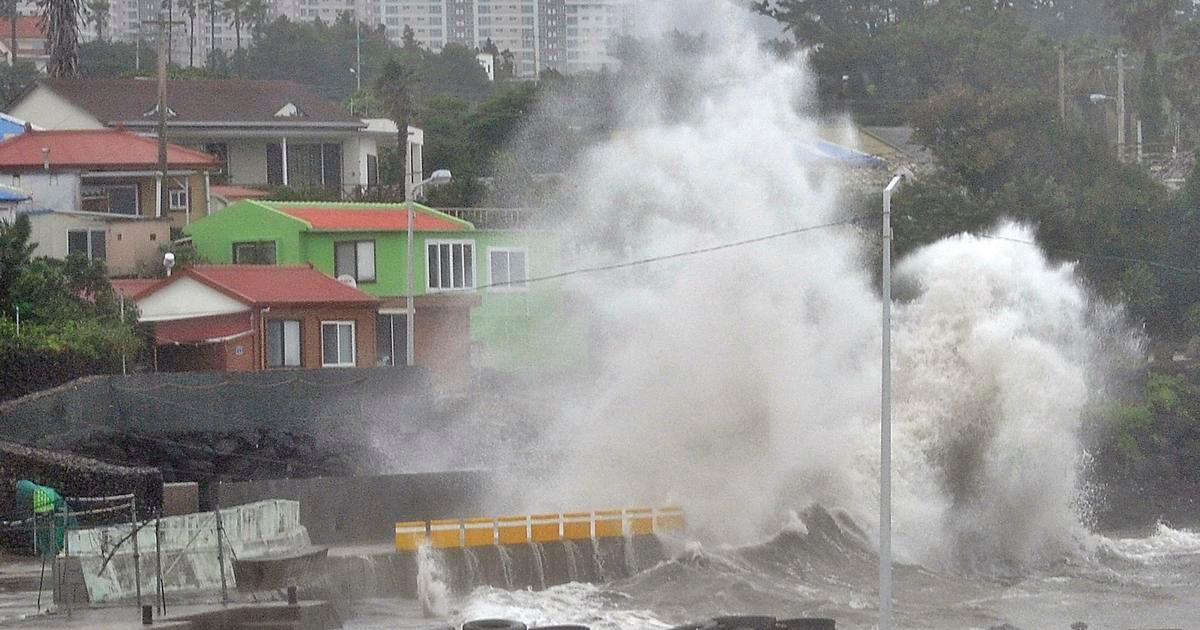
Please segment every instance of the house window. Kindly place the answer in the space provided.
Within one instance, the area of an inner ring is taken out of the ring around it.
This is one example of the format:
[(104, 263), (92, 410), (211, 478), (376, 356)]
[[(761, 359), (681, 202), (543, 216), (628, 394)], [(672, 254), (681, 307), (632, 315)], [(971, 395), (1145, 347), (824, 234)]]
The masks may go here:
[(101, 230), (68, 230), (68, 256), (81, 256), (93, 261), (103, 261), (106, 257), (105, 231)]
[(81, 206), (83, 211), (134, 215), (139, 214), (139, 198), (138, 187), (133, 184), (122, 184), (118, 185), (85, 185), (81, 187)]
[(490, 281), (493, 290), (523, 290), (527, 288), (528, 271), (527, 267), (528, 255), (527, 250), (523, 248), (489, 248), (489, 257)]
[[(314, 144), (289, 143), (287, 147), (287, 186), (296, 189), (317, 188), (340, 189), (342, 184), (342, 145), (336, 143)], [(270, 143), (266, 147), (267, 177), (269, 185), (284, 185), (282, 144)]]
[(407, 314), (380, 313), (377, 317), (376, 329), (377, 333), (377, 360), (379, 366), (403, 366), (407, 364)]
[(323, 321), (321, 325), (322, 335), (322, 367), (355, 367), (355, 321)]
[(275, 265), (276, 261), (276, 245), (274, 241), (254, 241), (250, 242), (233, 242), (233, 264)]
[(375, 241), (342, 241), (335, 243), (335, 277), (346, 275), (354, 278), (356, 282), (375, 282)]
[(169, 190), (169, 209), (172, 211), (185, 211), (188, 209), (189, 197), (189, 192), (186, 180), (173, 187)]
[(268, 367), (301, 367), (301, 323), (297, 320), (269, 320), (266, 327), (267, 336), (266, 347)]
[(428, 289), (432, 291), (474, 288), (474, 241), (428, 241), (427, 249)]

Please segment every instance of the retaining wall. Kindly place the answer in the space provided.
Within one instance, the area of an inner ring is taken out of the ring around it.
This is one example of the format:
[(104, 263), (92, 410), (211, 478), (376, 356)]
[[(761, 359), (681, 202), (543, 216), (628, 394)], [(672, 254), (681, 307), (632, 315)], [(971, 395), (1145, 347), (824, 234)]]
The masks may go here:
[(401, 521), (445, 518), (485, 509), (492, 498), (492, 474), (485, 471), (451, 471), (447, 472), (350, 477), (267, 480), (218, 484), (216, 491), (220, 506), (228, 506), (270, 499), (285, 499), (299, 502), (303, 506), (301, 520), (314, 544), (359, 543), (377, 543), (394, 540), (394, 524)]
[[(236, 587), (233, 566), (233, 558), (248, 558), (296, 553), (311, 547), (307, 532), (300, 522), (300, 505), (293, 501), (262, 501), (220, 510), (225, 542), (224, 570), (228, 586), (231, 590)], [(163, 586), (168, 593), (216, 591), (221, 587), (221, 564), (218, 560), (216, 516), (211, 512), (161, 518), (159, 541), (162, 555)], [(89, 600), (94, 603), (134, 599), (136, 592), (133, 539), (126, 540), (131, 528), (125, 525), (68, 532), (68, 542), (71, 558), (78, 558)], [(137, 540), (141, 589), (146, 601), (152, 601), (157, 588), (155, 521), (150, 521), (138, 531)]]

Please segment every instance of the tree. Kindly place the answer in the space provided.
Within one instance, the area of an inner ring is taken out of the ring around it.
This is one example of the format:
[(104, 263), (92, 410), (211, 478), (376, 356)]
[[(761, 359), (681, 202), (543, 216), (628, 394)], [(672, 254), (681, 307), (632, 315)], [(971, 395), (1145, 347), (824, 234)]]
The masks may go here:
[(82, 11), (81, 0), (37, 0), (47, 32), (49, 41), (48, 45), (50, 58), (46, 68), (47, 74), (53, 78), (74, 78), (78, 76), (79, 18)]
[[(79, 54), (79, 68), (80, 76), (90, 78), (122, 78), (134, 75), (136, 70), (137, 45), (130, 42), (104, 41), (93, 41), (80, 44)], [(157, 51), (144, 49), (140, 51), (143, 68), (153, 69), (156, 64)]]
[(234, 59), (237, 72), (240, 77), (242, 68), (242, 55), (241, 36), (244, 23), (243, 19), (248, 0), (221, 0), (221, 5), (223, 10), (232, 20), (231, 24), (235, 31), (235, 50)]
[(88, 24), (95, 28), (96, 36), (96, 40), (100, 41), (104, 39), (104, 33), (107, 29), (110, 15), (110, 5), (108, 0), (88, 0), (85, 9), (85, 16)]
[(0, 313), (10, 316), (14, 315), (12, 292), (20, 272), (29, 262), (37, 244), (29, 242), (31, 234), (31, 225), (27, 215), (18, 215), (14, 223), (0, 220)]
[(376, 93), (387, 105), (389, 116), (397, 125), (398, 159), (403, 175), (402, 199), (406, 200), (409, 175), (407, 167), (408, 159), (408, 127), (412, 118), (413, 108), (413, 94), (417, 81), (417, 77), (410, 67), (397, 57), (392, 57), (383, 67), (375, 82), (374, 88)]
[(269, 20), (269, 12), (270, 8), (268, 4), (265, 0), (246, 0), (243, 12), (243, 17), (246, 24), (250, 30), (252, 40), (257, 42), (261, 37), (264, 29)]
[(17, 60), (17, 28), (18, 6), (18, 0), (5, 0), (5, 10), (10, 22), (9, 43), (11, 65), (15, 65)]
[(195, 23), (198, 13), (197, 0), (175, 0), (177, 4), (187, 17), (188, 21), (189, 51), (189, 67), (195, 67)]
[(415, 33), (411, 26), (406, 24), (404, 27), (402, 34), (402, 49), (408, 52), (417, 52), (421, 49), (418, 41), (416, 40)]
[(36, 67), (31, 61), (18, 60), (11, 66), (0, 63), (0, 101), (6, 104), (12, 102), (39, 79), (40, 74)]

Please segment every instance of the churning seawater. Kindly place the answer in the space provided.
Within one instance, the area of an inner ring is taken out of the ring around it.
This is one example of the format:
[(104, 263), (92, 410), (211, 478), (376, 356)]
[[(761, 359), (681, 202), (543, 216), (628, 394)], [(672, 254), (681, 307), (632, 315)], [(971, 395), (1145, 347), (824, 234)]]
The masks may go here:
[[(835, 617), (842, 628), (870, 628), (876, 615), (881, 305), (874, 284), (875, 234), (857, 224), (817, 230), (691, 257), (567, 278), (560, 285), (588, 336), (588, 375), (559, 395), (540, 391), (548, 421), (531, 428), (522, 446), (554, 468), (512, 481), (510, 512), (679, 504), (687, 509), (691, 541), (678, 541), (671, 559), (629, 578), (601, 585), (570, 584), (536, 592), (486, 588), (458, 597), (431, 582), (421, 593), (448, 620), (502, 616), (533, 623), (580, 622), (598, 628), (658, 627), (732, 613)], [(897, 621), (904, 628), (1066, 628), (1080, 620), (1095, 628), (1193, 627), (1200, 601), (1200, 535), (1164, 526), (1131, 538), (1105, 537), (1090, 530), (1089, 507), (1103, 489), (1088, 486), (1085, 411), (1110, 403), (1108, 386), (1118, 371), (1140, 360), (1140, 341), (1117, 306), (1098, 300), (1081, 283), (1072, 264), (1050, 260), (1034, 245), (1034, 228), (1002, 222), (987, 235), (959, 235), (925, 246), (897, 262), (894, 313), (894, 508)], [(761, 47), (742, 6), (722, 0), (644, 0), (638, 3), (644, 64), (618, 72), (613, 132), (567, 166), (568, 195), (552, 201), (570, 245), (563, 269), (536, 268), (535, 276), (668, 254), (845, 220), (850, 214), (846, 167), (810, 161), (804, 149), (830, 121), (820, 119), (805, 54), (780, 58)], [(377, 602), (354, 625), (393, 628), (412, 605)], [(530, 141), (517, 140), (513, 153), (533, 156), (549, 140), (535, 118)], [(677, 27), (706, 33), (699, 41), (654, 37)], [(561, 115), (551, 97), (538, 116)]]

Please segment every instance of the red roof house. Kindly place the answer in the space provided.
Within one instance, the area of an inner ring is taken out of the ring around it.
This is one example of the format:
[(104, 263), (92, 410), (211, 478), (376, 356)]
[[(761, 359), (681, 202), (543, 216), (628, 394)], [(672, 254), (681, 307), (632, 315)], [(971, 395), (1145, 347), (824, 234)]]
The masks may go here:
[(156, 347), (155, 369), (170, 371), (253, 371), (272, 369), (338, 367), (367, 367), (375, 365), (375, 320), (379, 299), (331, 278), (308, 266), (194, 265), (150, 285), (142, 281), (114, 281), (114, 287), (138, 304), (140, 322), (152, 331)]

